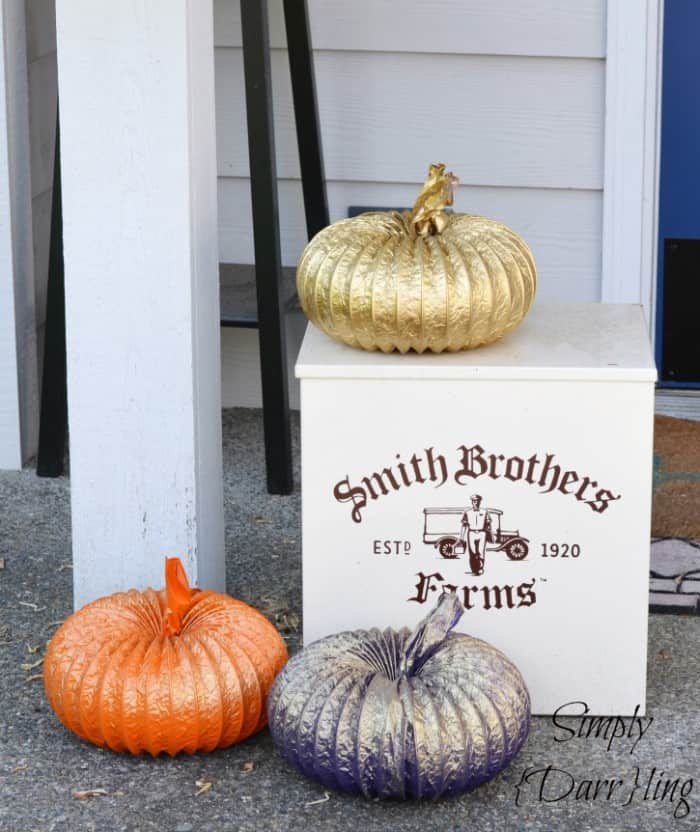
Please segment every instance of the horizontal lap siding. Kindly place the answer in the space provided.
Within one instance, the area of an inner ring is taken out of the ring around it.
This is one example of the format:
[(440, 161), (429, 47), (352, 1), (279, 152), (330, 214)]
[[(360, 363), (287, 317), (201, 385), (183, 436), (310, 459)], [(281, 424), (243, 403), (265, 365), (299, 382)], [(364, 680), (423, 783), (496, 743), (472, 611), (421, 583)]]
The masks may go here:
[[(551, 302), (576, 300), (595, 302), (599, 297), (601, 194), (596, 191), (508, 188), (462, 187), (458, 190), (458, 206), (465, 211), (500, 218), (527, 239), (533, 250), (542, 278), (538, 297), (544, 301)], [(254, 262), (251, 228), (250, 188), (248, 180), (224, 178), (219, 180), (220, 259), (224, 262)], [(417, 186), (405, 184), (342, 182), (330, 181), (328, 187), (329, 207), (332, 221), (345, 216), (348, 205), (409, 206), (415, 197)], [(287, 265), (295, 264), (306, 240), (301, 185), (298, 181), (282, 180), (279, 184), (281, 241), (283, 262)]]
[[(411, 206), (430, 162), (442, 161), (461, 178), (454, 208), (501, 219), (521, 233), (533, 248), (540, 275), (540, 301), (600, 301), (605, 71), (605, 0), (432, 0), (431, 4), (410, 0), (308, 0), (311, 25), (331, 220), (345, 217), (349, 205)], [(253, 262), (244, 85), (238, 0), (214, 0), (215, 18), (220, 255), (223, 262)], [(294, 266), (306, 240), (281, 0), (270, 0), (270, 29), (283, 263)], [(226, 357), (240, 336), (229, 332), (224, 340), (224, 400), (231, 404), (226, 381), (235, 367)], [(245, 404), (256, 401), (256, 390), (247, 389)], [(257, 386), (256, 372), (245, 375)]]
[[(428, 0), (308, 0), (312, 39), (316, 49), (477, 54), (533, 55), (576, 57), (603, 57), (605, 53), (605, 0)], [(214, 0), (216, 46), (241, 46), (240, 8), (238, 0)], [(286, 46), (281, 0), (270, 0), (270, 38), (272, 46), (278, 48)]]
[[(602, 130), (604, 95), (604, 62), (598, 59), (577, 59), (395, 53), (317, 51), (315, 55), (318, 95), (326, 173), (331, 180), (411, 182), (421, 181), (430, 161), (441, 159), (457, 172), (465, 184), (481, 185), (599, 189), (602, 185)], [(219, 175), (248, 176), (248, 160), (241, 48), (216, 49)], [(284, 50), (275, 50), (271, 57), (279, 177), (299, 178), (299, 170), (287, 56)]]

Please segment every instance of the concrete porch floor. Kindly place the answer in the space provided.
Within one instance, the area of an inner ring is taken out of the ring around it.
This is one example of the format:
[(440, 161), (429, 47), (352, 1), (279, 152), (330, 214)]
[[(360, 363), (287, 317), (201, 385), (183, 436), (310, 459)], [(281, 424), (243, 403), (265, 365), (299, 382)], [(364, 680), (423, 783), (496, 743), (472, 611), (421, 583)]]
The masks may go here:
[[(431, 804), (382, 804), (328, 792), (289, 769), (276, 752), (266, 731), (239, 745), (212, 754), (170, 759), (133, 758), (104, 751), (80, 741), (62, 727), (45, 702), (38, 661), (57, 623), (71, 612), (69, 479), (41, 480), (29, 468), (19, 473), (0, 473), (0, 652), (0, 832), (79, 830), (148, 831), (333, 829), (338, 830), (499, 830), (504, 829), (652, 831), (670, 828), (700, 829), (700, 786), (689, 782), (700, 774), (700, 720), (697, 693), (700, 682), (700, 617), (650, 616), (648, 714), (654, 721), (631, 753), (637, 734), (615, 740), (609, 751), (603, 738), (572, 739), (547, 718), (535, 718), (530, 738), (510, 768), (493, 781), (468, 795)], [(228, 592), (260, 608), (280, 627), (292, 652), (298, 649), (301, 612), (299, 493), (284, 498), (268, 496), (264, 487), (261, 411), (231, 410), (224, 413), (225, 496)], [(540, 773), (522, 786), (516, 806), (517, 788), (526, 770), (550, 765), (568, 774), (552, 772), (544, 797), (556, 798), (576, 782), (568, 797), (546, 803), (539, 800)], [(601, 790), (596, 800), (584, 800), (591, 792), (582, 780), (620, 779), (624, 782), (609, 801)], [(679, 779), (673, 797), (660, 798), (665, 781)], [(107, 792), (80, 800), (74, 793), (93, 789)], [(212, 783), (202, 794), (199, 783)], [(579, 721), (566, 723), (576, 732)]]

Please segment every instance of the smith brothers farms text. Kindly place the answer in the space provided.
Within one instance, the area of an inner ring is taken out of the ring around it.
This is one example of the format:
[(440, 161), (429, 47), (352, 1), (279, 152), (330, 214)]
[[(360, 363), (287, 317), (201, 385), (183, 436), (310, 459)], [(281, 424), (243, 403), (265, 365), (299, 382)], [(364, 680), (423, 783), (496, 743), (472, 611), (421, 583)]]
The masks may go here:
[(611, 503), (620, 499), (621, 495), (599, 485), (598, 481), (573, 470), (567, 470), (557, 462), (554, 453), (534, 454), (524, 458), (488, 452), (479, 444), (469, 447), (462, 445), (457, 448), (458, 458), (456, 466), (450, 467), (445, 456), (431, 447), (415, 453), (406, 461), (402, 461), (400, 454), (396, 454), (396, 463), (361, 477), (355, 485), (348, 476), (337, 482), (333, 489), (333, 497), (340, 503), (352, 502), (351, 517), (356, 524), (362, 521), (362, 512), (370, 501), (410, 486), (429, 482), (439, 487), (451, 480), (463, 487), (482, 477), (497, 480), (503, 478), (537, 487), (543, 493), (561, 492), (584, 504), (597, 513), (605, 512)]

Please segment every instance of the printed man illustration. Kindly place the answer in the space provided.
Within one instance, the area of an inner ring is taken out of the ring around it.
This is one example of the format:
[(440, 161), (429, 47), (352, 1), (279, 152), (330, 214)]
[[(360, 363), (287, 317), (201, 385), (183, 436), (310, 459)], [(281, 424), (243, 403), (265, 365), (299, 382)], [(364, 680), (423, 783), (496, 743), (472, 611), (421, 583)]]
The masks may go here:
[(483, 573), (486, 548), (490, 531), (490, 523), (487, 511), (481, 508), (482, 496), (474, 493), (471, 497), (471, 509), (465, 510), (462, 518), (461, 539), (466, 539), (469, 555), (470, 566), (473, 573), (479, 575)]

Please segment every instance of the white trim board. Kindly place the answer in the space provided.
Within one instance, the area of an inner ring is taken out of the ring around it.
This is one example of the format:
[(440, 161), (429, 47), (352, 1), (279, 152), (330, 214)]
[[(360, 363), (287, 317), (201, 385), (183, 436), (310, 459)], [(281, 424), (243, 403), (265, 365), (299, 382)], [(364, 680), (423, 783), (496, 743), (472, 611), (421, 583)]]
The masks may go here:
[(652, 337), (656, 280), (656, 241), (658, 230), (659, 103), (661, 63), (661, 41), (663, 0), (614, 0), (607, 4), (607, 34), (603, 218), (602, 301), (614, 303), (639, 303), (643, 306)]
[(32, 233), (32, 220), (25, 7), (24, 0), (4, 0), (0, 5), (0, 469), (18, 469), (35, 452), (38, 432), (38, 391)]

